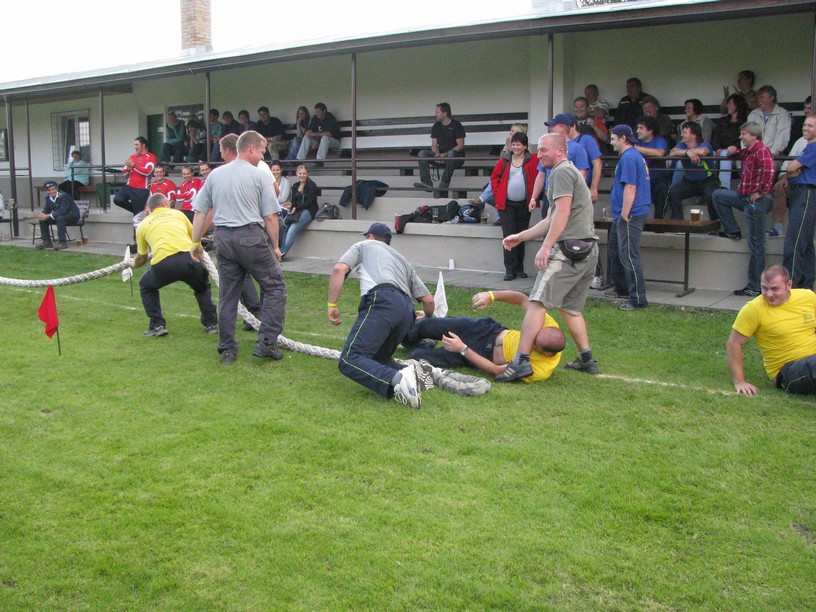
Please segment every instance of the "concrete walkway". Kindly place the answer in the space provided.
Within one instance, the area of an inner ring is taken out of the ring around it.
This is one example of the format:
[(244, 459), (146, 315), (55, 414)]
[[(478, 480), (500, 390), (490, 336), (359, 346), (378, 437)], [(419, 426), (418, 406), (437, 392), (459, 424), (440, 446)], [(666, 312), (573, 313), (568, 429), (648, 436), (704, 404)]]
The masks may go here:
[[(737, 311), (751, 298), (734, 296), (731, 290), (698, 289), (683, 297), (676, 297), (680, 286), (657, 283), (648, 283), (647, 288), (647, 297), (650, 303), (689, 308), (704, 308)], [(536, 276), (507, 282), (503, 280), (503, 273), (486, 272), (481, 270), (443, 269), (443, 277), (446, 285), (470, 289), (512, 289), (528, 293), (532, 288)], [(306, 257), (293, 257), (283, 262), (283, 270), (312, 274), (329, 275), (335, 263), (334, 260)], [(90, 241), (87, 245), (79, 247), (73, 245), (69, 248), (70, 252), (91, 253), (123, 257), (126, 244)], [(438, 280), (440, 268), (416, 266), (417, 271), (424, 282), (435, 284)], [(18, 238), (1, 244), (28, 248), (32, 248), (30, 239)], [(590, 297), (612, 301), (604, 296), (602, 291), (590, 290)]]

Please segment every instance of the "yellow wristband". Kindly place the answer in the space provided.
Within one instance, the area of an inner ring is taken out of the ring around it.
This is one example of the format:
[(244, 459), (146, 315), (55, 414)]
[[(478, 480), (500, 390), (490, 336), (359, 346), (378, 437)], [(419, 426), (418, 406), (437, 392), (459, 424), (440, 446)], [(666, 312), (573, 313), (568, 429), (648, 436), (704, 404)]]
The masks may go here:
[(201, 242), (194, 242), (193, 241), (192, 246), (201, 246)]
[(330, 308), (336, 308), (338, 305), (335, 303), (327, 303), (327, 306)]
[(493, 292), (494, 291), (489, 291), (490, 299), (491, 297), (491, 302), (494, 302), (495, 300), (495, 296)]

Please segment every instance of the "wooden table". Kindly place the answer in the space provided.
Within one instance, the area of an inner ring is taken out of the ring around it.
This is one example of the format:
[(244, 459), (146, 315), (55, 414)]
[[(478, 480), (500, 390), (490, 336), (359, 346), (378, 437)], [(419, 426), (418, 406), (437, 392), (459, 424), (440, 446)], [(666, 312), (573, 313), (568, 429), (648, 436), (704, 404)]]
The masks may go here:
[[(682, 281), (659, 279), (644, 279), (648, 281), (672, 284), (683, 284), (683, 291), (676, 296), (682, 297), (693, 292), (695, 288), (689, 288), (690, 235), (691, 234), (702, 234), (720, 229), (720, 220), (702, 220), (694, 224), (689, 220), (658, 219), (648, 218), (642, 231), (657, 233), (663, 233), (670, 232), (684, 234), (684, 276)], [(612, 219), (595, 220), (595, 228), (609, 230), (613, 223)]]

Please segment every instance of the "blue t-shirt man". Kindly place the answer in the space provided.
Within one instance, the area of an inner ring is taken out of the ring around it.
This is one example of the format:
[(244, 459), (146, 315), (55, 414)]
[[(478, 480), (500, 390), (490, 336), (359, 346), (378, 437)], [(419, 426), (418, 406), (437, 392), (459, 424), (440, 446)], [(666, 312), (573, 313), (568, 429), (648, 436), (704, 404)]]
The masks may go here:
[(615, 180), (612, 187), (611, 196), (611, 210), (614, 219), (620, 218), (623, 206), (624, 191), (625, 185), (635, 185), (636, 189), (635, 198), (629, 213), (629, 218), (648, 215), (651, 203), (651, 195), (649, 171), (644, 158), (634, 147), (630, 147), (621, 154), (615, 172)]
[(602, 156), (602, 154), (595, 138), (592, 136), (585, 134), (581, 134), (571, 142), (576, 142), (583, 146), (586, 151), (588, 160), (588, 168), (586, 178), (587, 185), (590, 186), (592, 182), (593, 172), (592, 162)]
[(816, 142), (807, 145), (796, 160), (803, 165), (803, 167), (800, 174), (793, 178), (789, 179), (789, 184), (800, 185), (805, 185), (816, 186)]
[[(647, 166), (649, 169), (650, 180), (657, 180), (670, 177), (671, 171), (666, 168), (666, 161), (649, 157), (646, 161)], [(667, 140), (661, 136), (655, 135), (650, 141), (646, 142), (641, 140), (636, 143), (639, 146), (654, 149), (663, 150), (666, 156), (671, 148)]]
[[(712, 160), (701, 160), (699, 164), (695, 164), (688, 158), (683, 158), (681, 161), (684, 169), (699, 169), (696, 171), (684, 172), (684, 179), (688, 182), (702, 182), (710, 178), (713, 174), (712, 170), (716, 170), (718, 166), (717, 162)], [(706, 148), (706, 153), (701, 157), (715, 156), (716, 154), (712, 145), (706, 142), (701, 142), (692, 148)], [(674, 148), (685, 150), (690, 149), (685, 143), (681, 142)], [(705, 168), (707, 172), (699, 171), (700, 168)]]

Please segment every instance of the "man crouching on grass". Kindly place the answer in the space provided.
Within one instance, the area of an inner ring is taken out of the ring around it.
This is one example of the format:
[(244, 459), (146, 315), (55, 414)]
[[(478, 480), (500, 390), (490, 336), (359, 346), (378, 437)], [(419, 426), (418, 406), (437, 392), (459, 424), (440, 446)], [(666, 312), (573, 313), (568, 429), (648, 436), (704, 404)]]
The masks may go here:
[(358, 268), (362, 296), (358, 309), (358, 317), (351, 329), (339, 360), (339, 369), (342, 374), (386, 398), (392, 397), (397, 401), (418, 409), (421, 403), (419, 382), (413, 365), (402, 367), (391, 356), (412, 327), (416, 314), (413, 307), (412, 297), (421, 303), (425, 317), (432, 317), (434, 310), (434, 299), (409, 262), (390, 246), (391, 232), (384, 224), (374, 223), (364, 235), (366, 239), (351, 246), (334, 267), (330, 278), (328, 297), (328, 320), (335, 325), (341, 324), (340, 311), (337, 303), (345, 281), (351, 271)]
[(809, 289), (792, 289), (792, 283), (787, 270), (782, 265), (774, 265), (767, 268), (761, 276), (760, 286), (762, 294), (744, 305), (737, 316), (727, 343), (727, 357), (735, 389), (738, 394), (753, 395), (758, 392), (758, 388), (745, 380), (743, 365), (743, 346), (754, 336), (762, 354), (764, 366), (769, 377), (779, 389), (798, 394), (816, 394), (816, 294)]
[(147, 201), (148, 216), (137, 226), (136, 235), (138, 254), (132, 263), (131, 268), (139, 268), (148, 261), (148, 250), (152, 251), (151, 267), (140, 279), (140, 291), (144, 308), (150, 320), (149, 328), (144, 332), (145, 336), (158, 337), (167, 335), (166, 322), (162, 314), (159, 289), (177, 281), (183, 281), (193, 289), (201, 314), (201, 321), (207, 334), (218, 334), (216, 307), (212, 300), (209, 276), (203, 265), (189, 256), (192, 245), (192, 224), (182, 212), (171, 208), (169, 200), (164, 194), (155, 193)]

